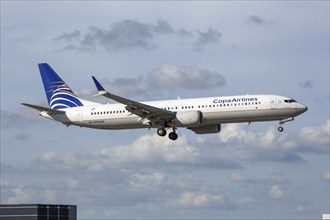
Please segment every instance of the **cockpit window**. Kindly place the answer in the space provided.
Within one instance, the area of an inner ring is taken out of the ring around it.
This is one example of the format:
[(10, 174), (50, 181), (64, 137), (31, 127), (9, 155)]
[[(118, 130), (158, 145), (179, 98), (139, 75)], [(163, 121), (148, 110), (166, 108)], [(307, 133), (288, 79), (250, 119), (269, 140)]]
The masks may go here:
[(284, 102), (289, 103), (296, 103), (297, 101), (293, 99), (287, 99), (285, 100), (284, 101)]

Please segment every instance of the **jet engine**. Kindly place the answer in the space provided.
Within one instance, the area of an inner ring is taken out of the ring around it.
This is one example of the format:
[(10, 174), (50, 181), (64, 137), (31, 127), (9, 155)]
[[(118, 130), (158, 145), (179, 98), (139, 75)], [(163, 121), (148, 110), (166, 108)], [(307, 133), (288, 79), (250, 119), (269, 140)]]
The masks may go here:
[(183, 112), (178, 112), (176, 113), (176, 117), (174, 121), (177, 127), (184, 127), (197, 126), (203, 123), (203, 117), (202, 112), (198, 111), (181, 111)]

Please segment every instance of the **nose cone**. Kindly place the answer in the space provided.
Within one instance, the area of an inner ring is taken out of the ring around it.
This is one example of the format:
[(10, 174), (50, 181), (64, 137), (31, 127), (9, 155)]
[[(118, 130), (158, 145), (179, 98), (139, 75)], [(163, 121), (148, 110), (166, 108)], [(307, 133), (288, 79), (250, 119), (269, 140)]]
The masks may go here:
[(298, 109), (299, 113), (301, 114), (307, 111), (308, 109), (309, 108), (305, 105), (301, 104), (299, 104)]

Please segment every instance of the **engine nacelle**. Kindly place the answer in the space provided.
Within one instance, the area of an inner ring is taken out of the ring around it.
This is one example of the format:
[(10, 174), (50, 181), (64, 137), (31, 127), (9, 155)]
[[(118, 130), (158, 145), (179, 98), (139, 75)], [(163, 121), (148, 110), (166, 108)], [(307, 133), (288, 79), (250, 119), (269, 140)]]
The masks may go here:
[(194, 127), (188, 128), (193, 131), (197, 134), (206, 134), (219, 133), (221, 130), (221, 124), (214, 124), (210, 125), (203, 125), (198, 127)]
[(177, 127), (184, 127), (197, 126), (201, 124), (202, 124), (203, 119), (202, 112), (198, 111), (181, 111), (183, 112), (178, 112), (176, 113), (176, 117), (174, 121)]

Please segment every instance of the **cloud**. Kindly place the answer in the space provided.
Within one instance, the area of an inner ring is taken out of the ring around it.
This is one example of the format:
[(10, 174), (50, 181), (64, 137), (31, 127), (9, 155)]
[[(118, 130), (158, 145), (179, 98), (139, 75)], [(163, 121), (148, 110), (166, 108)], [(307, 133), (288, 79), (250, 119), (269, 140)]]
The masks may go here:
[(17, 140), (24, 142), (28, 140), (29, 140), (30, 136), (23, 133), (17, 133), (14, 138)]
[(255, 25), (271, 25), (275, 24), (275, 21), (267, 20), (259, 16), (255, 15), (252, 15), (247, 18), (247, 22)]
[(269, 191), (269, 196), (274, 199), (279, 199), (283, 197), (285, 193), (284, 192), (281, 186), (279, 185), (275, 185), (271, 186), (271, 187)]
[(130, 177), (129, 183), (128, 183), (133, 191), (149, 191), (155, 189), (155, 187), (156, 187), (163, 184), (166, 178), (164, 174), (160, 172), (153, 172), (149, 174), (133, 173)]
[[(219, 135), (221, 141), (227, 146), (235, 147), (235, 155), (233, 158), (240, 160), (247, 161), (274, 161), (281, 162), (300, 163), (305, 161), (296, 153), (295, 149), (297, 149), (297, 143), (290, 141), (290, 138), (282, 134), (282, 137), (275, 129), (270, 127), (266, 130), (262, 132), (254, 132), (247, 128), (247, 125), (241, 124), (229, 124)], [(232, 158), (232, 148), (225, 148), (225, 154), (228, 154), (229, 158)]]
[(261, 183), (281, 184), (289, 182), (288, 181), (288, 178), (285, 174), (281, 173), (277, 173), (273, 174), (266, 178), (262, 177), (249, 176), (241, 173), (239, 172), (233, 172), (229, 174), (228, 179), (232, 182), (247, 184), (252, 183), (252, 184)]
[(308, 89), (313, 87), (313, 81), (309, 80), (307, 81), (306, 81), (302, 83), (298, 83), (299, 87), (303, 88), (304, 89)]
[(330, 138), (330, 120), (327, 120), (323, 125), (312, 127), (306, 127), (302, 128), (299, 134), (299, 137), (301, 149), (308, 151), (314, 151), (322, 153), (329, 152)]
[[(292, 162), (294, 161), (283, 161), (278, 155), (296, 154), (302, 150), (298, 147), (288, 147), (283, 145), (293, 137), (289, 135), (282, 137), (278, 136), (269, 129), (261, 132), (255, 132), (243, 125), (235, 126), (229, 125), (222, 130), (222, 139), (216, 136), (202, 136), (194, 140), (181, 133), (178, 140), (174, 142), (166, 138), (162, 138), (155, 134), (145, 134), (129, 144), (109, 147), (105, 144), (103, 149), (90, 152), (66, 153), (60, 153), (53, 150), (43, 152), (40, 156), (30, 163), (23, 167), (2, 167), (4, 172), (19, 176), (28, 174), (31, 178), (42, 175), (51, 178), (44, 178), (38, 182), (38, 185), (31, 184), (19, 185), (2, 183), (3, 195), (2, 202), (14, 202), (23, 201), (28, 203), (37, 200), (43, 202), (62, 202), (79, 201), (79, 205), (84, 211), (84, 217), (98, 210), (103, 210), (95, 215), (106, 216), (104, 204), (115, 207), (109, 216), (126, 216), (125, 212), (136, 214), (137, 210), (142, 210), (150, 216), (156, 211), (163, 214), (170, 210), (177, 214), (184, 210), (188, 211), (199, 210), (207, 211), (237, 209), (260, 200), (266, 201), (270, 199), (279, 200), (292, 193), (287, 188), (290, 184), (290, 177), (288, 173), (255, 174), (251, 175), (246, 168), (246, 161), (263, 161)], [(260, 198), (260, 194), (246, 191), (242, 194), (234, 191), (237, 183), (240, 189), (242, 185), (253, 190), (255, 185), (263, 190), (264, 197)], [(214, 174), (223, 176), (225, 169), (233, 169), (226, 178), (207, 181), (204, 178)], [(53, 176), (61, 177), (54, 182)], [(294, 138), (295, 142), (300, 143), (298, 139)], [(311, 129), (314, 130), (325, 125)]]
[(177, 31), (177, 35), (180, 37), (194, 37), (194, 35), (190, 32), (182, 28)]
[(197, 29), (198, 34), (198, 38), (196, 42), (195, 43), (195, 50), (203, 50), (205, 47), (206, 46), (210, 44), (214, 44), (218, 43), (222, 35), (220, 32), (214, 29), (210, 28), (209, 30), (205, 32), (199, 31)]
[(29, 203), (34, 203), (37, 201), (41, 201), (46, 203), (59, 202), (57, 199), (58, 197), (59, 192), (55, 189), (51, 189), (50, 187), (45, 187), (38, 185), (28, 184), (30, 185), (23, 185), (11, 184), (2, 181), (0, 184), (2, 197), (1, 200), (2, 203), (14, 204)]
[(224, 203), (224, 200), (222, 195), (212, 195), (201, 192), (184, 192), (180, 194), (178, 200), (178, 204), (184, 207), (190, 207), (188, 206), (197, 207), (201, 207), (209, 205), (211, 203), (217, 203), (221, 205)]
[(69, 43), (60, 50), (93, 51), (99, 49), (103, 49), (107, 51), (116, 51), (124, 49), (138, 48), (145, 49), (152, 49), (156, 46), (153, 39), (157, 36), (170, 34), (174, 32), (172, 27), (167, 21), (159, 20), (154, 24), (142, 23), (138, 21), (128, 19), (113, 24), (108, 28), (101, 28), (94, 26), (90, 26), (87, 31), (83, 32), (79, 30), (75, 30), (71, 32), (66, 32), (53, 39), (56, 41), (63, 41)]
[[(223, 129), (219, 135), (221, 142), (231, 147), (235, 146), (235, 159), (250, 161), (250, 160), (275, 161), (289, 163), (301, 163), (306, 161), (298, 154), (303, 152), (318, 153), (328, 153), (329, 149), (330, 134), (329, 130), (330, 124), (330, 120), (327, 120), (323, 125), (312, 127), (305, 127), (295, 134), (290, 134), (278, 133), (272, 126), (262, 132), (254, 132), (247, 128), (247, 125), (241, 124), (230, 124), (224, 129)], [(225, 154), (228, 154), (229, 158), (232, 158), (231, 154), (233, 153), (231, 148), (225, 148)]]
[(60, 35), (53, 40), (58, 41), (59, 41), (63, 40), (68, 42), (79, 41), (81, 38), (81, 31), (77, 30), (75, 30), (71, 32), (66, 32)]
[(183, 39), (191, 38), (196, 41), (192, 46), (193, 49), (198, 51), (203, 50), (210, 44), (217, 44), (222, 35), (218, 30), (211, 28), (205, 32), (197, 30), (197, 37), (192, 32), (182, 28), (176, 29), (168, 22), (164, 20), (157, 20), (155, 24), (147, 23), (143, 23), (136, 20), (128, 19), (112, 24), (107, 28), (102, 28), (94, 26), (90, 26), (86, 31), (76, 29), (70, 32), (65, 32), (54, 38), (54, 42), (58, 44), (62, 42), (65, 44), (62, 48), (58, 50), (59, 52), (63, 51), (90, 52), (102, 50), (109, 51), (107, 52), (134, 49), (140, 49), (151, 50), (159, 47), (157, 37), (172, 35), (179, 37), (175, 40), (179, 42)]
[(141, 75), (140, 77), (134, 78), (115, 78), (114, 80), (110, 81), (104, 80), (106, 81), (102, 81), (102, 83), (104, 87), (109, 89), (112, 93), (117, 94), (123, 96), (130, 97), (143, 96), (147, 94), (148, 90), (145, 85), (145, 80)]
[[(216, 72), (214, 72), (194, 66), (186, 67), (174, 64), (164, 64), (159, 67), (152, 70), (150, 72), (146, 77), (141, 76), (129, 78), (120, 77), (111, 81), (105, 80), (99, 80), (105, 88), (111, 92), (118, 95), (130, 98), (142, 96), (147, 97), (154, 97), (155, 92), (158, 92), (162, 90), (166, 91), (170, 89), (174, 89), (178, 90), (185, 89), (193, 90), (198, 89), (207, 89), (217, 87), (222, 87), (226, 85), (226, 78), (222, 75)], [(88, 99), (92, 96), (96, 94), (96, 90), (91, 88), (87, 88), (77, 92), (78, 96)], [(105, 99), (101, 97), (99, 100), (101, 102)]]
[[(14, 112), (0, 109), (1, 121), (1, 128), (7, 129), (18, 128), (23, 128), (27, 125), (36, 124), (42, 121), (40, 116), (38, 116), (37, 111), (36, 111), (23, 106), (19, 108), (18, 112)], [(14, 137), (18, 140), (22, 140), (25, 139), (25, 141), (28, 137), (28, 136), (21, 133), (19, 133)]]
[(163, 89), (173, 89), (177, 88), (194, 89), (203, 89), (213, 87), (222, 86), (226, 85), (225, 77), (218, 73), (209, 71), (209, 70), (199, 68), (194, 66), (186, 67), (181, 66), (172, 64), (165, 64), (151, 71), (148, 76), (148, 83), (152, 88)]
[(325, 181), (329, 181), (330, 183), (330, 172), (326, 172), (323, 174), (323, 178)]
[(248, 17), (248, 21), (255, 24), (263, 24), (267, 22), (262, 18), (258, 16), (255, 15), (251, 15), (253, 16)]

